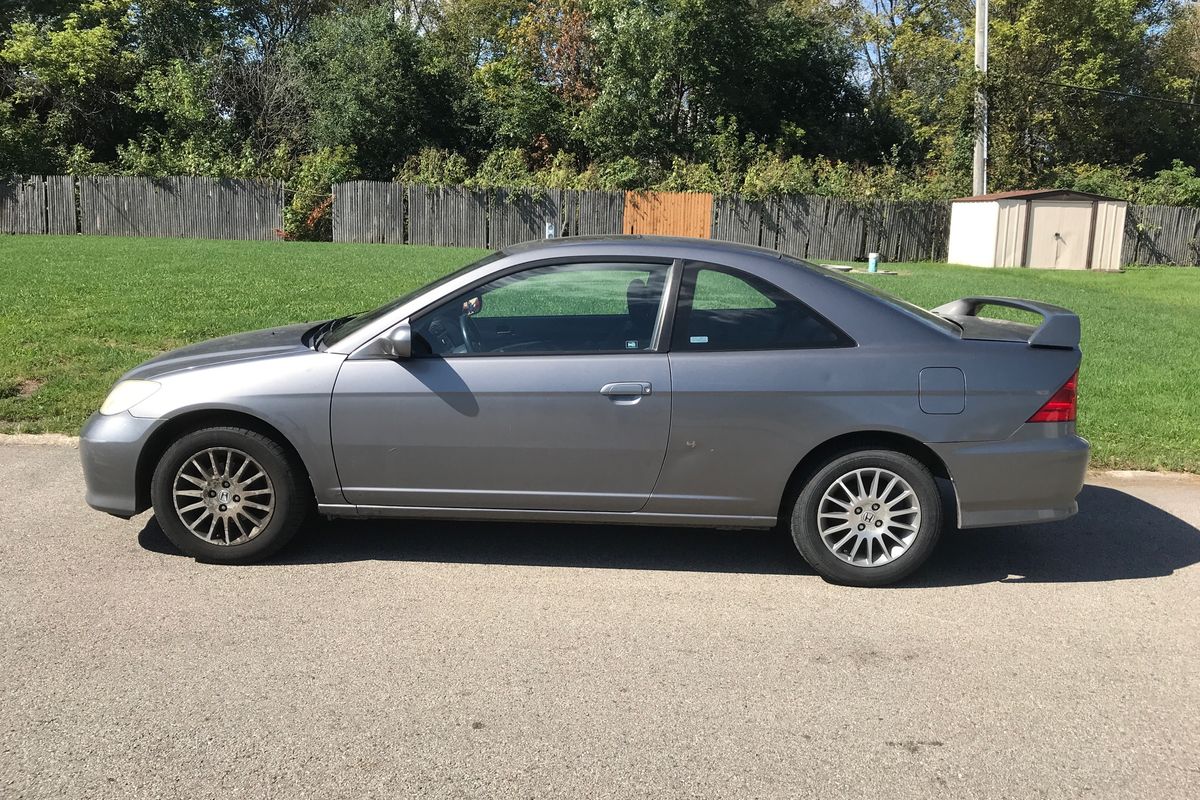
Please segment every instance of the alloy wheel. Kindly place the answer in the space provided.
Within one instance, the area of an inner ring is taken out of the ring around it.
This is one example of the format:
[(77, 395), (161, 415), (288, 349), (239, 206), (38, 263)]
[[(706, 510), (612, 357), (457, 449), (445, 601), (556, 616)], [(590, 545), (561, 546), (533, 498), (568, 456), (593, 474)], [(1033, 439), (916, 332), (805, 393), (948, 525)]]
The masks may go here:
[(258, 536), (269, 523), (275, 510), (275, 491), (270, 477), (262, 466), (243, 450), (226, 447), (214, 447), (200, 451), (185, 461), (176, 473), (172, 486), (172, 498), (177, 515), (191, 533), (207, 543), (224, 546), (240, 545)]
[(834, 480), (822, 496), (817, 508), (817, 528), (821, 540), (828, 550), (844, 562), (861, 567), (877, 567), (891, 562), (908, 551), (916, 539), (921, 526), (921, 507), (915, 491), (903, 477), (887, 469), (874, 467), (854, 469)]

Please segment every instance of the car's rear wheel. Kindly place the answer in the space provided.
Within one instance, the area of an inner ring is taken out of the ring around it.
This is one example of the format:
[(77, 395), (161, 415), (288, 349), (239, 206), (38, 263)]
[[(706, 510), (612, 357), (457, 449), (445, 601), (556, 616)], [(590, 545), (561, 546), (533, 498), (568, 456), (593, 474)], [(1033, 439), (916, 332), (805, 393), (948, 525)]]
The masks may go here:
[(245, 563), (264, 559), (282, 548), (302, 525), (311, 504), (306, 479), (282, 445), (254, 431), (230, 427), (213, 427), (190, 432), (168, 448), (160, 460), (152, 478), (151, 492), (156, 518), (167, 537), (183, 552), (200, 560), (219, 563)]
[(904, 578), (921, 566), (933, 551), (942, 528), (941, 504), (936, 482), (926, 465), (906, 454), (885, 450), (865, 450), (841, 454), (820, 467), (795, 498), (790, 524), (793, 539), (803, 558), (823, 577), (835, 583), (859, 586), (883, 586)]

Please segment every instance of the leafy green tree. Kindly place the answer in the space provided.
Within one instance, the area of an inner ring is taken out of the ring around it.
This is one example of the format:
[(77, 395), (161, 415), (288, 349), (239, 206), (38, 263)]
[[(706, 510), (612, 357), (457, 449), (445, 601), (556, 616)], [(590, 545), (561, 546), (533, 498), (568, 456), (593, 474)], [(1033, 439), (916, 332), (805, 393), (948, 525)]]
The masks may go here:
[(842, 151), (857, 132), (862, 102), (852, 82), (853, 60), (846, 40), (815, 17), (797, 14), (787, 3), (765, 1), (749, 4), (732, 0), (595, 0), (591, 9), (596, 50), (596, 99), (584, 116), (584, 141), (593, 155), (604, 160), (625, 154), (666, 164), (675, 155), (691, 155), (720, 118), (737, 118), (745, 131), (773, 141), (789, 130), (789, 141), (803, 152)]
[(360, 12), (337, 12), (314, 23), (312, 34), (295, 48), (292, 63), (300, 75), (300, 87), (309, 112), (308, 140), (313, 148), (354, 147), (365, 175), (390, 179), (407, 158), (426, 144), (443, 144), (444, 123), (449, 111), (444, 76), (430, 69), (422, 51), (423, 39), (410, 28), (397, 22), (388, 8), (373, 8)]
[(12, 24), (0, 48), (0, 63), (3, 67), (4, 92), (0, 99), (0, 119), (5, 120), (0, 141), (26, 144), (30, 150), (12, 149), (0, 171), (16, 169), (51, 171), (62, 169), (75, 150), (112, 160), (118, 146), (137, 130), (137, 115), (129, 106), (113, 101), (131, 89), (137, 78), (139, 63), (129, 48), (134, 35), (129, 0), (92, 0), (76, 7), (60, 18), (38, 19), (31, 16)]

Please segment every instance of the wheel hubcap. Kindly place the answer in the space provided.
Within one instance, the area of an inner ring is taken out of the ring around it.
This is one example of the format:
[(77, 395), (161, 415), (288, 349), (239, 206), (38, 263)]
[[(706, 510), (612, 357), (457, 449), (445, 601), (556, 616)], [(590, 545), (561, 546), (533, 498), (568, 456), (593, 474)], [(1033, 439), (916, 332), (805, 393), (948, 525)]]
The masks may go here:
[(822, 496), (817, 511), (817, 527), (821, 540), (832, 553), (844, 562), (860, 567), (874, 567), (890, 563), (908, 550), (915, 540), (921, 524), (920, 503), (911, 485), (900, 476), (886, 469), (870, 467), (851, 471), (836, 479)]
[(225, 546), (242, 544), (256, 537), (269, 523), (275, 507), (275, 498), (272, 481), (260, 464), (243, 451), (232, 448), (209, 448), (198, 453), (184, 463), (176, 473), (172, 489), (174, 507), (179, 518), (193, 535), (208, 543)]

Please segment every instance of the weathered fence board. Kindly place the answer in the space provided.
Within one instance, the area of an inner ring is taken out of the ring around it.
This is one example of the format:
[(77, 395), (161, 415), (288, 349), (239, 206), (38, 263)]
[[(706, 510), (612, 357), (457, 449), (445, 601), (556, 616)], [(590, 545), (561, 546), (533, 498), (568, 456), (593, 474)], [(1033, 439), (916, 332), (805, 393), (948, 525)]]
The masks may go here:
[(484, 248), (488, 246), (487, 228), (488, 192), (461, 187), (431, 187), (420, 185), (406, 186), (408, 215), (408, 243), (441, 246), (458, 246)]
[(1191, 265), (1200, 264), (1200, 209), (1187, 207), (1129, 205), (1126, 220), (1126, 232), (1122, 256), (1122, 264), (1168, 264)]
[(77, 209), (75, 193), (75, 180), (73, 176), (65, 175), (52, 175), (45, 178), (47, 212), (46, 221), (46, 233), (59, 235), (74, 234), (78, 232)]
[(568, 202), (573, 206), (573, 212), (566, 214), (567, 228), (563, 235), (586, 236), (620, 234), (623, 226), (624, 192), (590, 191), (571, 191)]
[(339, 242), (382, 243), (401, 244), (405, 242), (406, 198), (405, 187), (401, 184), (373, 181), (353, 181), (337, 184), (333, 188), (332, 226), (333, 240)]
[(857, 202), (823, 197), (794, 195), (756, 201), (733, 197), (718, 198), (714, 205), (713, 238), (771, 248), (797, 257), (830, 260), (862, 260), (871, 252), (877, 252), (887, 261), (912, 261), (944, 258), (948, 233), (949, 213), (947, 204), (938, 202), (873, 200)]
[(488, 209), (489, 217), (489, 228), (488, 247), (498, 249), (522, 242), (547, 238), (547, 224), (552, 225), (556, 236), (562, 229), (562, 190), (511, 190), (497, 189), (491, 193)]
[(949, 208), (947, 203), (932, 201), (873, 201), (867, 219), (866, 252), (878, 252), (885, 261), (894, 262), (944, 260), (949, 232)]
[(154, 178), (117, 176), (86, 176), (79, 179), (80, 229), (82, 233), (100, 235), (230, 239), (274, 239), (282, 225), (282, 184), (277, 181), (191, 177)]
[(773, 202), (767, 201), (751, 200), (730, 196), (714, 198), (713, 209), (712, 238), (724, 241), (775, 248), (778, 227), (775, 217), (776, 210)]
[(399, 243), (470, 246), (498, 249), (517, 243), (545, 238), (551, 224), (554, 237), (621, 233), (624, 193), (568, 190), (474, 190), (458, 187), (402, 186), (386, 182), (352, 181), (333, 186), (333, 238), (337, 242)]
[(0, 232), (12, 234), (27, 234), (46, 233), (45, 183), (38, 175), (25, 178), (13, 178), (0, 183)]

